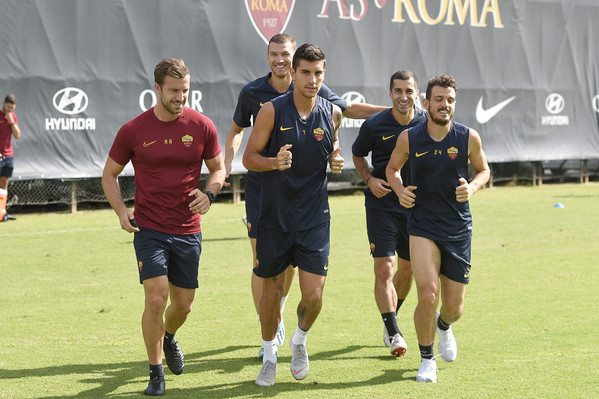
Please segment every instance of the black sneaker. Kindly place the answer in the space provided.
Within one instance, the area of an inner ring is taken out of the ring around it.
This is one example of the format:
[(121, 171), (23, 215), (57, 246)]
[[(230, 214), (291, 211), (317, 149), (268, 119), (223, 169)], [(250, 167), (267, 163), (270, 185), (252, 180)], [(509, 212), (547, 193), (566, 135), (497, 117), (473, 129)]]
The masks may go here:
[(16, 218), (11, 215), (7, 213), (5, 213), (5, 215), (3, 217), (3, 221), (5, 221), (16, 220)]
[(160, 396), (164, 395), (165, 389), (165, 383), (164, 376), (151, 377), (148, 386), (145, 390), (143, 394), (150, 396)]
[(169, 369), (173, 374), (178, 375), (182, 374), (184, 369), (184, 357), (179, 347), (177, 342), (173, 339), (171, 343), (164, 342), (163, 346), (165, 357), (166, 362)]

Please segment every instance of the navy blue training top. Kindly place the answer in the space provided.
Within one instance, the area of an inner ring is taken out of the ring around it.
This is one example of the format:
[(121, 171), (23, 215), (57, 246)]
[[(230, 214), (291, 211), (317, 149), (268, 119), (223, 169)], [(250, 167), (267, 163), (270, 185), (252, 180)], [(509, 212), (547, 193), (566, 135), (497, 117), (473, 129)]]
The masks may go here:
[(444, 139), (439, 142), (434, 141), (427, 132), (427, 124), (422, 124), (408, 130), (409, 146), (409, 160), (411, 168), (411, 184), (418, 188), (414, 191), (416, 196), (415, 205), (411, 210), (408, 219), (408, 233), (412, 235), (447, 241), (462, 240), (471, 237), (472, 220), (468, 202), (457, 202), (455, 194), (456, 187), (460, 185), (458, 178), (468, 179), (468, 153), (469, 127), (452, 121), (450, 130)]
[[(273, 72), (269, 72), (268, 74), (245, 85), (240, 92), (237, 105), (234, 113), (233, 120), (239, 127), (246, 128), (252, 126), (261, 107), (268, 102), (284, 93), (279, 92), (272, 87), (268, 82)], [(347, 102), (329, 89), (324, 83), (322, 85), (318, 95), (340, 107), (343, 112), (347, 107)], [(261, 172), (248, 171), (246, 182), (248, 184), (260, 184), (260, 180)], [(292, 83), (286, 93), (293, 91), (294, 83)]]
[[(392, 108), (382, 111), (368, 118), (362, 125), (358, 135), (352, 147), (352, 155), (360, 157), (365, 157), (372, 151), (371, 162), (373, 167), (371, 174), (375, 177), (387, 181), (385, 170), (400, 134), (404, 130), (426, 122), (428, 115), (426, 111), (416, 108), (414, 117), (408, 125), (402, 125), (393, 117)], [(380, 209), (407, 215), (409, 211), (399, 204), (398, 198), (394, 191), (381, 198), (377, 198), (368, 187), (364, 190), (365, 198), (365, 206), (372, 209)], [(411, 181), (409, 160), (401, 169), (401, 175), (405, 187)]]
[(261, 211), (258, 226), (287, 232), (304, 231), (330, 220), (328, 200), (326, 171), (329, 157), (333, 150), (333, 136), (334, 132), (333, 115), (333, 105), (318, 95), (315, 105), (309, 117), (305, 121), (300, 118), (293, 101), (293, 94), (291, 92), (272, 100), (275, 112), (274, 127), (269, 143), (265, 149), (267, 157), (275, 157), (283, 145), (291, 143), (292, 167), (283, 171), (276, 170), (264, 172), (263, 177), (260, 203)]

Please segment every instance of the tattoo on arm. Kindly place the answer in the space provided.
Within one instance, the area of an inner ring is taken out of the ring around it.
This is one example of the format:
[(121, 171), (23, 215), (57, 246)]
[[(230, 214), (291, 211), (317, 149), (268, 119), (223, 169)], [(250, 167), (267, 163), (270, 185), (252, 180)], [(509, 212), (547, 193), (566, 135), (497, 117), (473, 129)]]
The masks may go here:
[(276, 283), (278, 279), (278, 277), (276, 276), (272, 278), (273, 283), (276, 284)]

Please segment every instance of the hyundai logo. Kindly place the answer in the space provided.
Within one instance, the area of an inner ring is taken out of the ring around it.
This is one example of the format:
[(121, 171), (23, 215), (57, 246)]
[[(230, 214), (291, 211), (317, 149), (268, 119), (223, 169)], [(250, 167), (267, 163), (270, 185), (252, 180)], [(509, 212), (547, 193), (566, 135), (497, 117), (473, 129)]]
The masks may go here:
[(74, 87), (67, 87), (55, 93), (53, 100), (53, 106), (60, 112), (69, 115), (77, 114), (85, 111), (89, 103), (87, 94), (83, 91)]
[(557, 114), (563, 111), (565, 106), (565, 102), (564, 97), (556, 93), (552, 93), (548, 95), (545, 101), (545, 106), (548, 112), (552, 114)]
[(353, 103), (366, 103), (365, 97), (360, 93), (355, 91), (350, 91), (343, 94), (342, 97), (348, 104)]

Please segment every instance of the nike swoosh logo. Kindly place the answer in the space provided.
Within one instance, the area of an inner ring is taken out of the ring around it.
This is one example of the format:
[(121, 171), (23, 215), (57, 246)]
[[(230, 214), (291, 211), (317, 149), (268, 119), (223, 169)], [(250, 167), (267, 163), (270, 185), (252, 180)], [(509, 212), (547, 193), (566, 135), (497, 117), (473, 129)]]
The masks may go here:
[(394, 135), (388, 136), (384, 136), (383, 135), (382, 140), (385, 141), (395, 136), (395, 133)]
[(485, 124), (497, 114), (505, 107), (517, 97), (513, 96), (485, 110), (482, 106), (483, 97), (481, 96), (477, 105), (476, 110), (476, 114), (475, 112), (477, 122), (481, 124)]
[(296, 370), (293, 371), (296, 375), (302, 372), (306, 367), (305, 367), (301, 369), (296, 371)]
[(284, 131), (289, 130), (294, 128), (292, 127), (285, 127), (285, 129), (282, 125), (280, 128), (281, 131)]
[(415, 157), (417, 158), (422, 156), (430, 152), (431, 151), (425, 151), (427, 152), (420, 153), (416, 152)]
[(261, 102), (259, 103), (260, 107), (261, 107), (266, 103)]
[(153, 141), (148, 143), (144, 142), (143, 145), (143, 147), (147, 147), (155, 143), (156, 143), (157, 140), (155, 140)]

